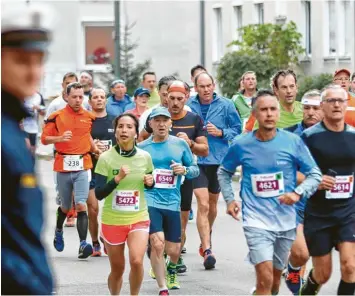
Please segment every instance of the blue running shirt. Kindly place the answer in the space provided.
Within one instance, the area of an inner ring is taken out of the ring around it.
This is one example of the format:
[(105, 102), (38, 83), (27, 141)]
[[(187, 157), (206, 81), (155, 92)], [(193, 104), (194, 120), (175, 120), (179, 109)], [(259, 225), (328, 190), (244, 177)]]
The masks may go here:
[(182, 139), (170, 135), (166, 141), (162, 142), (153, 142), (153, 138), (152, 136), (138, 145), (142, 150), (147, 151), (152, 157), (154, 168), (153, 174), (155, 182), (155, 185), (153, 189), (145, 190), (145, 194), (148, 206), (175, 211), (180, 211), (180, 206), (181, 198), (180, 189), (182, 176), (173, 175), (170, 167), (173, 161), (181, 164), (187, 168), (187, 173), (185, 177), (188, 179), (196, 178), (199, 174), (199, 169), (194, 159), (188, 144)]
[[(300, 137), (289, 132), (277, 129), (276, 137), (268, 141), (261, 141), (256, 138), (255, 131), (241, 136), (237, 137), (228, 151), (222, 163), (222, 168), (230, 173), (234, 173), (237, 166), (242, 165), (243, 175), (240, 194), (242, 202), (243, 226), (247, 226), (265, 229), (272, 231), (287, 231), (296, 227), (296, 217), (295, 206), (280, 204), (278, 197), (287, 192), (293, 192), (297, 185), (296, 174), (298, 167), (306, 174), (317, 168), (316, 164), (307, 148)], [(313, 187), (310, 191), (315, 191), (319, 183), (315, 183)]]

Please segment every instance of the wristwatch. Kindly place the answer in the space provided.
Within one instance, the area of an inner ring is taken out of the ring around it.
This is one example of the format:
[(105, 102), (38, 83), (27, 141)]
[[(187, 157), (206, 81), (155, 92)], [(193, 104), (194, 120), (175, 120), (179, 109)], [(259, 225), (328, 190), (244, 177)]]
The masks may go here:
[(192, 140), (189, 141), (191, 142), (190, 149), (194, 149), (193, 148), (195, 144), (196, 143)]
[(184, 170), (185, 170), (183, 174), (185, 177), (187, 175), (188, 171), (189, 170), (185, 167), (187, 166), (184, 166)]

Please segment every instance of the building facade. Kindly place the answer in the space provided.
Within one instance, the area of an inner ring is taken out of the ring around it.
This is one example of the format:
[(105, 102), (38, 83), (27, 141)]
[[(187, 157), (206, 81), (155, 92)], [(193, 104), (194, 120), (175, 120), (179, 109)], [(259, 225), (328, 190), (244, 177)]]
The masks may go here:
[[(351, 0), (316, 0), (308, 1), (300, 0), (286, 1), (240, 0), (203, 0), (204, 10), (201, 10), (201, 1), (183, 1), (179, 0), (161, 1), (121, 1), (120, 12), (122, 36), (126, 24), (135, 23), (131, 31), (131, 41), (137, 41), (138, 45), (134, 52), (134, 62), (139, 63), (151, 59), (151, 70), (155, 71), (158, 77), (175, 73), (186, 82), (190, 80), (190, 68), (200, 62), (203, 55), (205, 67), (214, 75), (221, 57), (227, 52), (236, 48), (226, 46), (238, 37), (237, 29), (248, 24), (284, 22), (294, 21), (303, 36), (303, 43), (307, 53), (301, 57), (301, 64), (306, 74), (332, 73), (338, 68), (343, 67), (355, 71), (355, 2)], [(2, 0), (2, 7), (19, 5), (46, 4), (54, 11), (54, 33), (41, 90), (45, 97), (60, 93), (63, 74), (69, 71), (91, 70), (100, 73), (111, 72), (111, 64), (115, 61), (114, 38), (115, 34), (114, 19), (114, 1), (95, 0), (57, 1), (23, 0)], [(204, 31), (203, 46), (201, 42), (201, 11), (204, 11), (203, 27)]]
[(298, 0), (290, 1), (234, 0), (229, 1), (206, 1), (206, 42), (206, 65), (209, 69), (213, 69), (214, 74), (221, 58), (225, 53), (236, 48), (226, 46), (232, 41), (238, 38), (237, 29), (250, 24), (271, 23), (281, 23), (291, 21), (295, 22), (299, 31), (303, 36), (303, 43), (306, 53), (300, 58), (302, 67), (305, 73), (309, 75), (324, 73), (332, 73), (338, 68), (346, 68), (355, 72), (355, 2), (351, 0), (314, 0), (310, 1)]

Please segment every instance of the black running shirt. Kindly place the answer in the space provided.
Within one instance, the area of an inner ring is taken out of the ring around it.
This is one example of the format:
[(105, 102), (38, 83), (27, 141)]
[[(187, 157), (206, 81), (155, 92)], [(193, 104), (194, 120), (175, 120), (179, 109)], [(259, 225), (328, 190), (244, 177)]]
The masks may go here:
[(301, 136), (305, 142), (323, 174), (326, 174), (329, 169), (337, 172), (337, 182), (331, 191), (319, 190), (307, 201), (306, 212), (314, 216), (339, 219), (355, 214), (355, 184), (354, 180), (355, 170), (355, 128), (345, 124), (345, 129), (341, 132), (334, 132), (327, 129), (322, 121), (314, 126), (305, 130)]
[[(197, 137), (206, 136), (206, 131), (203, 126), (203, 123), (199, 115), (196, 114), (191, 112), (187, 111), (186, 115), (180, 119), (172, 120), (172, 127), (170, 132), (168, 133), (171, 135), (176, 136), (179, 132), (183, 132), (187, 134), (188, 138), (194, 141), (195, 141)], [(153, 131), (149, 124), (150, 117), (148, 117), (144, 128), (147, 132), (151, 134)]]
[[(104, 117), (96, 117), (96, 118), (93, 122), (92, 126), (91, 135), (94, 141), (98, 139), (99, 140), (104, 141), (107, 145), (107, 150), (114, 145), (115, 145), (116, 141), (115, 136), (113, 125), (114, 117), (107, 115)], [(93, 165), (93, 169), (95, 168), (97, 161), (96, 157), (92, 157)]]

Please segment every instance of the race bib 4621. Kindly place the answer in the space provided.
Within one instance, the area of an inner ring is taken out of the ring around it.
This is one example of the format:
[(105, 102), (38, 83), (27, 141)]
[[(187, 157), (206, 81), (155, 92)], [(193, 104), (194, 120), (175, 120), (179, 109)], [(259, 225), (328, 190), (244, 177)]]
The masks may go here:
[(281, 195), (285, 193), (284, 187), (284, 183), (283, 172), (276, 172), (278, 173), (260, 174), (252, 174), (251, 176), (252, 186), (253, 192), (255, 196), (265, 198), (269, 198), (276, 197)]

